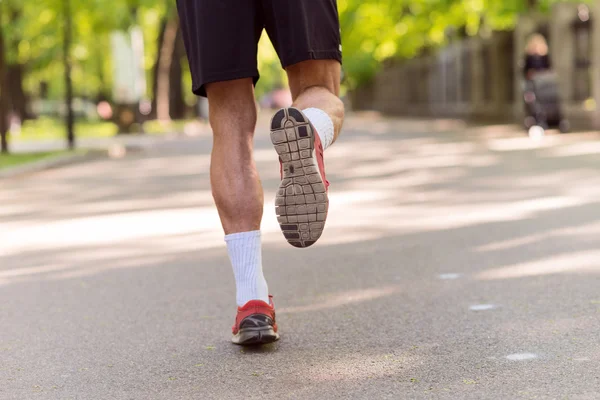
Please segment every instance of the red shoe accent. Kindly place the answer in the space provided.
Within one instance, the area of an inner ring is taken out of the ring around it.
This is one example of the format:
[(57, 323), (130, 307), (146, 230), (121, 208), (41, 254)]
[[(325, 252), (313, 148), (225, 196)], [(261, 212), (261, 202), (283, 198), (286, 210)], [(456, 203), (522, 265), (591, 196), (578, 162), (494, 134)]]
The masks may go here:
[(323, 158), (324, 152), (319, 134), (313, 126), (314, 140), (314, 145), (319, 169), (323, 182), (327, 191), (330, 185), (326, 178), (324, 160), (324, 156)]
[(277, 326), (275, 316), (275, 312), (273, 300), (273, 296), (269, 295), (269, 300), (270, 304), (265, 303), (264, 301), (258, 300), (252, 300), (248, 302), (242, 307), (238, 307), (236, 319), (235, 324), (232, 328), (232, 331), (235, 336), (239, 331), (239, 327), (242, 321), (248, 316), (258, 314), (262, 314), (267, 316), (272, 319), (273, 323), (273, 329), (276, 334), (277, 332)]
[(283, 181), (284, 172), (283, 169), (283, 164), (280, 157), (279, 161), (280, 165), (280, 176)]

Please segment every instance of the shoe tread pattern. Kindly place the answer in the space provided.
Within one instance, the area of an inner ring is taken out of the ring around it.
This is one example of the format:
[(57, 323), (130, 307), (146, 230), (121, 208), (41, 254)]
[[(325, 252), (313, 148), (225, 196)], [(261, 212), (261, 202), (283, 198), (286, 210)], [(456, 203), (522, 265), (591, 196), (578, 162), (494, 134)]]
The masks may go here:
[(277, 218), (284, 236), (291, 245), (301, 248), (308, 247), (315, 243), (320, 237), (323, 231), (327, 215), (329, 202), (325, 185), (322, 179), (314, 154), (314, 137), (316, 133), (306, 117), (300, 110), (294, 108), (280, 109), (272, 119), (271, 130), (271, 140), (282, 164), (283, 174), (283, 179), (277, 191), (275, 203)]

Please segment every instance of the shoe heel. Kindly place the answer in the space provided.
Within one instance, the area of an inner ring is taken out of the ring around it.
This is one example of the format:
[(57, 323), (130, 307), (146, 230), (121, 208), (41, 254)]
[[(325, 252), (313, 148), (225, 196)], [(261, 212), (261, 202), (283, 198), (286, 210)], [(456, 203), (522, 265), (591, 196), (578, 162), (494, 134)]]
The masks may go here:
[(257, 345), (268, 344), (279, 340), (279, 334), (275, 332), (272, 328), (263, 328), (265, 329), (251, 330), (240, 330), (240, 331), (234, 340), (234, 344), (237, 344), (243, 346)]

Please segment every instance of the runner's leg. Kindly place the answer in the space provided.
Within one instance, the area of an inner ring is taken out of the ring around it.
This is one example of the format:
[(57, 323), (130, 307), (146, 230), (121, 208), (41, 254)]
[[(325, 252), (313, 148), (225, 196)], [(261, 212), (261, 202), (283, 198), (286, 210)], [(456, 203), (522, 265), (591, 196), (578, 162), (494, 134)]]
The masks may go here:
[[(210, 120), (214, 136), (214, 142), (211, 163), (211, 184), (214, 198), (225, 233), (225, 238), (236, 281), (238, 312), (234, 329), (234, 342), (241, 344), (276, 340), (276, 326), (262, 267), (260, 227), (263, 208), (263, 192), (252, 155), (256, 113), (253, 85), (258, 79), (256, 60), (257, 44), (264, 25), (260, 9), (255, 2), (240, 2), (236, 0), (178, 0), (177, 4), (193, 82), (193, 93), (209, 98)], [(244, 333), (244, 324), (250, 324), (251, 333)], [(252, 310), (259, 310), (260, 318), (254, 315)], [(239, 316), (250, 318), (246, 323)], [(262, 324), (256, 331), (256, 323)]]
[(274, 116), (271, 125), (271, 138), (282, 164), (282, 181), (276, 195), (276, 211), (283, 234), (290, 244), (296, 247), (308, 247), (315, 243), (322, 234), (327, 216), (329, 203), (328, 194), (329, 183), (326, 178), (323, 151), (339, 136), (344, 116), (344, 105), (338, 97), (339, 92), (342, 56), (339, 19), (336, 0), (263, 0), (265, 26), (288, 76), (295, 107), (279, 110)]
[(253, 157), (253, 139), (257, 116), (257, 111), (252, 82), (250, 78), (212, 83), (206, 85), (210, 108), (210, 119), (214, 141), (211, 159), (211, 183), (213, 195), (226, 236), (229, 255), (233, 266), (237, 290), (237, 303), (240, 307), (252, 300), (261, 300), (268, 303), (268, 288), (263, 273), (262, 266), (260, 232), (264, 201), (262, 187)]

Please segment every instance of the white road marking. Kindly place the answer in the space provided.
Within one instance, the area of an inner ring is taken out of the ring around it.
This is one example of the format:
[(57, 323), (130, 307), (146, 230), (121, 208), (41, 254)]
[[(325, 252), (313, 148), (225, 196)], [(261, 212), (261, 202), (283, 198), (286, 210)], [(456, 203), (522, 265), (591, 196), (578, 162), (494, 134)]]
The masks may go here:
[(512, 361), (516, 361), (529, 360), (534, 359), (538, 357), (536, 354), (530, 353), (515, 353), (517, 354), (513, 354), (506, 356), (507, 359)]
[(492, 310), (498, 308), (498, 306), (493, 304), (480, 304), (476, 305), (473, 305), (468, 308), (472, 311), (483, 311)]
[(438, 275), (438, 278), (442, 280), (453, 280), (457, 279), (461, 277), (461, 274), (455, 273), (444, 273), (446, 274), (442, 274)]

